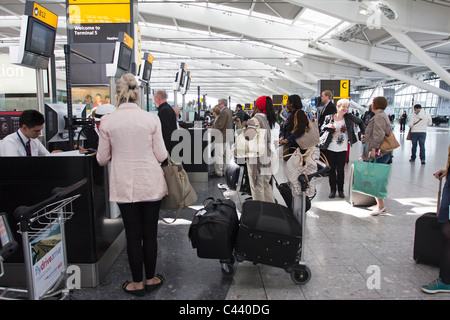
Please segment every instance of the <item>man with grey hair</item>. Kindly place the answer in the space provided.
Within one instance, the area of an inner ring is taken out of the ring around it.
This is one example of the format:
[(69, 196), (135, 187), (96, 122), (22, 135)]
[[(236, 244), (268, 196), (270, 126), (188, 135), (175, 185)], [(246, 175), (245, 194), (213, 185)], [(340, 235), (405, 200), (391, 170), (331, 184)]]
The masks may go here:
[(218, 106), (220, 109), (220, 114), (216, 119), (213, 127), (221, 132), (220, 136), (216, 136), (215, 144), (214, 148), (215, 152), (214, 160), (215, 160), (214, 166), (215, 170), (215, 174), (220, 177), (224, 176), (227, 164), (228, 164), (231, 158), (231, 144), (233, 141), (234, 136), (233, 129), (233, 118), (231, 110), (227, 108), (227, 99), (218, 99)]

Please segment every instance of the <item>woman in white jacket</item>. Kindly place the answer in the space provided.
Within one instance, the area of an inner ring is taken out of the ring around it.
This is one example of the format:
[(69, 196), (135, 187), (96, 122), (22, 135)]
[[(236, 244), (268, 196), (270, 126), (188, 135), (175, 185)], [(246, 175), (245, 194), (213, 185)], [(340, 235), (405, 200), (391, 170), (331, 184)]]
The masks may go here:
[(425, 164), (425, 144), (427, 127), (432, 125), (432, 120), (430, 115), (425, 112), (419, 103), (414, 106), (414, 112), (411, 114), (410, 119), (408, 124), (410, 128), (411, 132), (411, 137), (412, 145), (410, 162), (414, 162), (416, 158), (417, 143), (419, 143), (420, 151), (419, 156), (422, 164)]

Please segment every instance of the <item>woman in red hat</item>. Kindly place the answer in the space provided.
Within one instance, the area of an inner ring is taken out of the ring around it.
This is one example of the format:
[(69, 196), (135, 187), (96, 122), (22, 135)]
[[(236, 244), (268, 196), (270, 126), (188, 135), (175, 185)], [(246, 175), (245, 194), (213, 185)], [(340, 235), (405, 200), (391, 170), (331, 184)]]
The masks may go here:
[(273, 153), (277, 151), (273, 145), (271, 131), (276, 125), (276, 115), (273, 106), (272, 99), (268, 96), (262, 96), (256, 99), (254, 116), (247, 122), (247, 128), (244, 135), (249, 142), (250, 147), (247, 156), (247, 166), (249, 177), (251, 191), (253, 200), (260, 200), (274, 203), (273, 189), (270, 180), (272, 175)]

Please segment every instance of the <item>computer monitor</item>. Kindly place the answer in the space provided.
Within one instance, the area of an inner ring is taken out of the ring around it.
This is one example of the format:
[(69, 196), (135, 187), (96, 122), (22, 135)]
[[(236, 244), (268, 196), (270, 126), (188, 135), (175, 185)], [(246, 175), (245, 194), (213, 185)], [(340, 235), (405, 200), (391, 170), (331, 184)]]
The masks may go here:
[(131, 64), (132, 58), (132, 53), (133, 53), (132, 49), (125, 44), (124, 43), (120, 43), (118, 62), (117, 67), (125, 71), (130, 71)]
[[(68, 117), (67, 104), (45, 104), (45, 122), (46, 138), (47, 142), (62, 142), (69, 141), (68, 121)], [(84, 104), (73, 104), (72, 109), (73, 117), (80, 118), (82, 117), (82, 115), (86, 108)], [(74, 138), (78, 140), (78, 135), (82, 128), (77, 128), (74, 132)], [(80, 138), (82, 140), (86, 139), (82, 134)]]
[(54, 50), (56, 34), (56, 29), (30, 16), (28, 18), (27, 33), (26, 32), (25, 50), (42, 56), (48, 57), (52, 57)]
[(185, 73), (184, 82), (182, 86), (180, 92), (182, 95), (186, 94), (190, 87), (191, 77), (191, 73), (192, 72), (188, 71)]
[(180, 89), (184, 86), (186, 69), (186, 65), (185, 63), (181, 63), (180, 68), (177, 72), (176, 75), (173, 88), (174, 91), (180, 91)]

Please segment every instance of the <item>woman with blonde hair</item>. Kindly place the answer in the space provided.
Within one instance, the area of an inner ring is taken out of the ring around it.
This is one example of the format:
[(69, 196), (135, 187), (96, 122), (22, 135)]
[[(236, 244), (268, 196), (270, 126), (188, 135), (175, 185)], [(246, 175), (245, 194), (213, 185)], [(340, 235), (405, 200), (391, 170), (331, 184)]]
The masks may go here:
[[(164, 282), (164, 277), (155, 273), (157, 254), (157, 230), (161, 200), (167, 193), (167, 187), (160, 164), (168, 157), (161, 130), (161, 123), (158, 116), (142, 110), (137, 104), (139, 88), (134, 76), (130, 74), (124, 74), (116, 83), (116, 99), (119, 108), (111, 114), (103, 116), (99, 130), (99, 145), (97, 153), (97, 159), (100, 165), (105, 166), (111, 161), (110, 186), (110, 201), (117, 202), (121, 212), (126, 234), (128, 259), (132, 275), (133, 282), (126, 281), (122, 286), (122, 290), (127, 293), (139, 296), (143, 296), (145, 292), (149, 292), (160, 286)], [(145, 271), (145, 282), (142, 278)]]

